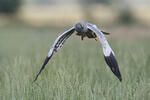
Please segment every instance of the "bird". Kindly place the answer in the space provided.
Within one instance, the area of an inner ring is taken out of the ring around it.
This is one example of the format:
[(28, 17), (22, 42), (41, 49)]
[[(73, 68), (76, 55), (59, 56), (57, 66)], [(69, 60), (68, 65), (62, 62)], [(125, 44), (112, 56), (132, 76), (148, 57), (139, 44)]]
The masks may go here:
[(102, 31), (94, 24), (93, 24), (86, 22), (79, 22), (74, 25), (74, 26), (60, 34), (56, 39), (49, 51), (47, 56), (46, 57), (46, 58), (40, 70), (37, 74), (33, 82), (35, 82), (40, 74), (41, 74), (42, 70), (44, 69), (48, 62), (52, 57), (54, 54), (55, 53), (59, 50), (68, 38), (69, 38), (75, 31), (77, 36), (81, 36), (81, 40), (82, 40), (86, 37), (93, 39), (97, 40), (95, 41), (99, 40), (102, 46), (103, 53), (104, 57), (105, 60), (107, 65), (108, 65), (110, 69), (113, 73), (120, 81), (120, 82), (122, 81), (122, 77), (119, 69), (118, 63), (115, 56), (114, 52), (108, 43), (108, 42), (104, 35), (109, 35), (110, 33), (103, 31)]

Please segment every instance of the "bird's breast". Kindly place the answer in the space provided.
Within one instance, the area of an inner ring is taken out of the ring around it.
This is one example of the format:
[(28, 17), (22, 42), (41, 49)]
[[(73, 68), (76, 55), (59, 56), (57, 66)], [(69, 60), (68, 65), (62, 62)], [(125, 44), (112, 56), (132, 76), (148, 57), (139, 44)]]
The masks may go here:
[(96, 38), (97, 37), (95, 33), (91, 31), (87, 31), (89, 32), (86, 32), (86, 36), (89, 38)]
[(76, 35), (81, 36), (84, 34), (80, 32), (77, 32)]
[(96, 38), (97, 37), (95, 33), (91, 31), (86, 31), (88, 32), (77, 32), (76, 35), (84, 37), (92, 38)]

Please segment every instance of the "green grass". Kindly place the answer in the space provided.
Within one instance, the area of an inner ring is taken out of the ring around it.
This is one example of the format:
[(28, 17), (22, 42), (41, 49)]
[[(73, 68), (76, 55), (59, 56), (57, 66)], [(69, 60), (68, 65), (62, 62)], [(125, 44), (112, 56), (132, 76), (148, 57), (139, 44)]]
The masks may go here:
[(23, 26), (9, 26), (7, 27), (1, 27), (0, 30), (0, 100), (149, 100), (150, 98), (150, 45), (149, 47), (150, 39), (136, 40), (117, 40), (108, 38), (109, 43), (115, 52), (117, 57), (120, 69), (123, 79), (121, 83), (119, 81), (113, 74), (107, 66), (104, 60), (100, 43), (93, 40), (86, 39), (83, 41), (79, 40), (81, 38), (74, 35), (69, 39), (58, 53), (56, 53), (43, 71), (36, 82), (38, 84), (32, 84), (32, 82), (40, 68), (52, 44), (59, 33), (65, 30), (61, 28), (57, 28), (48, 27), (38, 28)]

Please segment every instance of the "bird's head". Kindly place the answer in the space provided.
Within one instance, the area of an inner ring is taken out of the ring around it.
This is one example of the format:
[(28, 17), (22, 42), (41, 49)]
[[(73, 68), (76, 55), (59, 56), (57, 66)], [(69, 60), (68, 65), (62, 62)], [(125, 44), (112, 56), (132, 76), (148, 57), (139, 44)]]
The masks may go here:
[(85, 23), (81, 22), (80, 22), (76, 24), (75, 25), (75, 30), (80, 33), (84, 33), (87, 32), (88, 29)]

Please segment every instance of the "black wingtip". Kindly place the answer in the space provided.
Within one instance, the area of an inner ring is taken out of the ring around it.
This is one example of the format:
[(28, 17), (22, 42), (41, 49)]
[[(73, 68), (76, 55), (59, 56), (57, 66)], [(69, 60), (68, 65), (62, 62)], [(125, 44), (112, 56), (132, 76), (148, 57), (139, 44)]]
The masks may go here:
[(122, 78), (120, 73), (120, 76), (117, 76), (117, 78), (118, 78), (120, 82), (122, 82)]
[(115, 57), (111, 51), (111, 54), (108, 56), (104, 56), (105, 60), (107, 64), (110, 68), (111, 70), (114, 74), (120, 81), (121, 82), (122, 82), (122, 78), (120, 73), (117, 61)]
[(46, 58), (40, 70), (36, 76), (33, 82), (35, 82), (42, 71), (43, 70), (50, 59), (52, 57), (46, 57)]
[(121, 77), (119, 78), (120, 82), (122, 82), (122, 78)]

